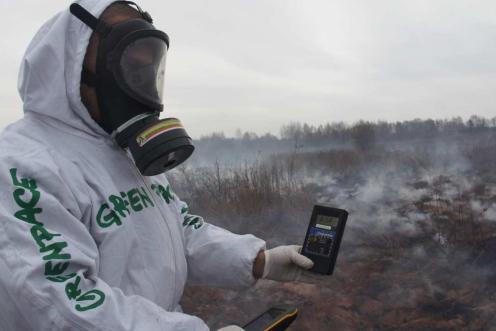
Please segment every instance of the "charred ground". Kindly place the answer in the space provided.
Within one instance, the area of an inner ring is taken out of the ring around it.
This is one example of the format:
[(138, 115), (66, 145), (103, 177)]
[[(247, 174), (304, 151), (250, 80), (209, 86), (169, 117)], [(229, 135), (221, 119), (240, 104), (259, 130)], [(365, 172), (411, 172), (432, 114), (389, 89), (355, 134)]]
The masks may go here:
[(188, 288), (182, 302), (186, 312), (198, 315), (214, 328), (229, 323), (243, 324), (272, 305), (283, 303), (299, 306), (301, 314), (290, 330), (488, 330), (496, 328), (496, 192), (496, 134), (490, 125), (477, 129), (467, 123), (458, 131), (408, 139), (377, 139), (365, 148), (350, 141), (335, 145), (330, 141), (331, 148), (310, 146), (258, 158), (254, 161), (238, 162), (230, 166), (220, 160), (207, 167), (182, 168), (173, 174), (174, 187), (181, 198), (188, 201), (194, 212), (203, 216), (209, 221), (239, 233), (252, 233), (267, 240), (268, 246), (302, 242), (313, 204), (323, 203), (346, 209), (350, 215), (336, 270), (332, 277), (322, 277), (308, 274), (303, 277), (304, 283), (281, 284), (262, 280), (252, 289), (241, 291), (206, 288)]

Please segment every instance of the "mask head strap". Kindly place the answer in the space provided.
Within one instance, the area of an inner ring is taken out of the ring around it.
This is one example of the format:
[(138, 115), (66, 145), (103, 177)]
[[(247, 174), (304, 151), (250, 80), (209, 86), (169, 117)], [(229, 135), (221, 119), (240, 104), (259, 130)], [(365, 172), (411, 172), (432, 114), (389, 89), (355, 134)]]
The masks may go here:
[(81, 21), (95, 31), (102, 35), (105, 35), (109, 33), (111, 28), (105, 23), (94, 16), (84, 8), (77, 3), (73, 3), (70, 7), (70, 12)]
[(90, 87), (94, 87), (95, 88), (97, 84), (97, 76), (88, 69), (87, 67), (83, 66), (82, 72), (81, 75), (81, 83), (85, 84)]
[(117, 1), (113, 3), (127, 4), (126, 5), (135, 7), (135, 9), (139, 12), (143, 19), (150, 23), (151, 24), (153, 24), (153, 20), (151, 16), (148, 12), (142, 10), (140, 6), (134, 2), (132, 1)]
[[(73, 3), (70, 7), (70, 12), (76, 17), (92, 29), (102, 35), (105, 35), (109, 33), (111, 28), (105, 23), (94, 16), (79, 4)], [(131, 1), (116, 1), (113, 3), (118, 3), (127, 5), (132, 6), (137, 10), (144, 20), (152, 24), (153, 20), (151, 16), (148, 12), (144, 11), (135, 3)]]

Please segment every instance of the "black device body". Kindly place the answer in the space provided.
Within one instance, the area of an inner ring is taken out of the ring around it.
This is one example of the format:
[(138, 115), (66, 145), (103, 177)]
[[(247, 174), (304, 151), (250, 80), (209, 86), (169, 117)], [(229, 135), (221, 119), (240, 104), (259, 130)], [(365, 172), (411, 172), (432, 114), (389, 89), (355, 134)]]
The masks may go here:
[(294, 307), (282, 306), (277, 306), (269, 309), (265, 312), (254, 319), (244, 326), (243, 329), (247, 331), (282, 331), (286, 330), (289, 326), (296, 318), (298, 314), (298, 310)]
[(309, 258), (314, 262), (314, 267), (309, 271), (329, 275), (333, 273), (334, 268), (338, 254), (348, 215), (347, 211), (322, 205), (316, 205), (313, 210), (311, 218), (305, 238), (301, 254)]

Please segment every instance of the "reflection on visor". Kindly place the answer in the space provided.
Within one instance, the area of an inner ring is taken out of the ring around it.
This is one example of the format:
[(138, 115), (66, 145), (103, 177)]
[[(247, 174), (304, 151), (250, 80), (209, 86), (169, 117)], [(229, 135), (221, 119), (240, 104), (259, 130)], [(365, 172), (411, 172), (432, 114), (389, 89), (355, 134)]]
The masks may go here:
[(161, 39), (154, 37), (149, 37), (137, 40), (129, 45), (124, 51), (120, 63), (121, 69), (126, 85), (137, 95), (157, 104), (162, 104), (165, 74), (165, 70), (167, 47), (165, 42)]

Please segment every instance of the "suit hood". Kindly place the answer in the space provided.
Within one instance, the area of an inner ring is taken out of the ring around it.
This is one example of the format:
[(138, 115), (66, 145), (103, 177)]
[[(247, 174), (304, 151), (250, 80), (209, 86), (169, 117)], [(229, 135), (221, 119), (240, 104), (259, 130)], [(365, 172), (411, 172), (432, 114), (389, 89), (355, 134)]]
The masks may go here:
[[(92, 30), (82, 22), (71, 14), (68, 7), (43, 24), (30, 43), (22, 61), (19, 74), (18, 89), (24, 104), (24, 114), (34, 113), (44, 118), (49, 118), (77, 130), (95, 136), (108, 135), (91, 117), (88, 111), (81, 101), (80, 90), (81, 72), (84, 59)], [(116, 0), (80, 0), (75, 1), (90, 12), (98, 18), (106, 8)]]

